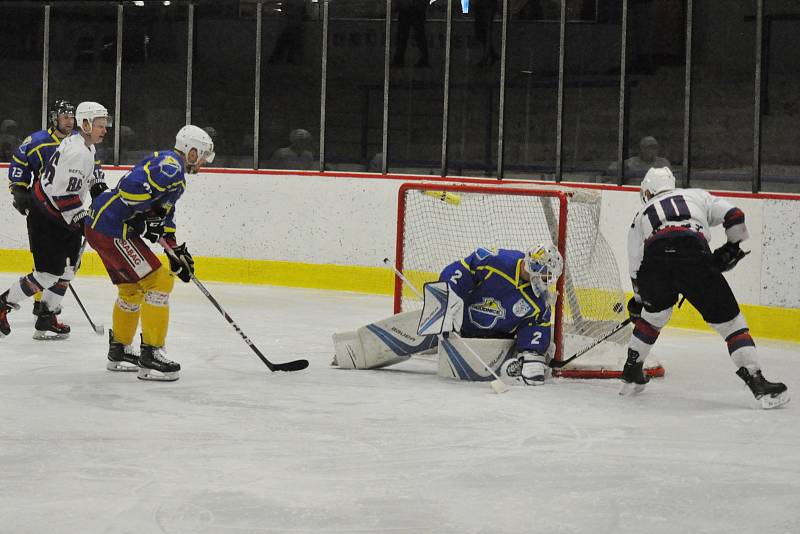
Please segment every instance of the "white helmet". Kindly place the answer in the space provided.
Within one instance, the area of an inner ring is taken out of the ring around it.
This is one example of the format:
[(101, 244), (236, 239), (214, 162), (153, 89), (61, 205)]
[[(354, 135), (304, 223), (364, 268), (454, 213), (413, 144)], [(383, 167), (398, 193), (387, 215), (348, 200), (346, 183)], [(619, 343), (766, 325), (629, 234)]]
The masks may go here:
[(563, 258), (555, 245), (540, 245), (526, 252), (523, 263), (525, 269), (530, 276), (532, 285), (538, 294), (542, 294), (547, 287), (555, 282), (561, 274), (563, 267)]
[[(197, 126), (191, 125), (186, 125), (180, 129), (176, 136), (175, 149), (187, 156), (192, 148), (196, 149), (197, 153), (197, 162), (201, 159), (208, 163), (213, 162), (215, 156), (213, 141), (207, 132)], [(187, 170), (191, 173), (196, 171), (196, 162), (191, 164), (187, 160)]]
[(648, 170), (641, 183), (640, 190), (640, 198), (644, 204), (648, 201), (646, 194), (649, 193), (651, 197), (659, 193), (674, 190), (676, 186), (676, 180), (671, 170), (667, 167), (662, 167), (658, 168), (654, 167)]
[(105, 126), (110, 127), (112, 126), (112, 121), (107, 109), (102, 105), (96, 102), (87, 101), (85, 102), (81, 102), (77, 107), (75, 113), (76, 124), (80, 129), (86, 133), (90, 133), (83, 129), (83, 122), (88, 121), (91, 127), (95, 118), (106, 118), (107, 122)]

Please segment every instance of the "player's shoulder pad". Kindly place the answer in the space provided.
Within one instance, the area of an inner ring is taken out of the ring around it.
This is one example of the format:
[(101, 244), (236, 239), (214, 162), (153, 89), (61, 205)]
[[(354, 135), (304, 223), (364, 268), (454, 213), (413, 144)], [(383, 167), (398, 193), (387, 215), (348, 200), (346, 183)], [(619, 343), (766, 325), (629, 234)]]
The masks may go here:
[(23, 142), (23, 145), (27, 145), (27, 149), (34, 148), (44, 143), (52, 143), (53, 141), (51, 134), (48, 130), (40, 130), (29, 135)]
[(22, 142), (19, 147), (19, 149), (22, 153), (27, 152), (27, 150), (31, 143), (33, 139), (33, 135), (28, 135)]
[(155, 164), (160, 168), (162, 174), (169, 179), (182, 178), (183, 172), (183, 167), (181, 161), (177, 155), (171, 151), (156, 152)]
[(491, 256), (497, 255), (497, 251), (495, 250), (483, 247), (478, 247), (474, 253), (476, 258), (482, 261)]

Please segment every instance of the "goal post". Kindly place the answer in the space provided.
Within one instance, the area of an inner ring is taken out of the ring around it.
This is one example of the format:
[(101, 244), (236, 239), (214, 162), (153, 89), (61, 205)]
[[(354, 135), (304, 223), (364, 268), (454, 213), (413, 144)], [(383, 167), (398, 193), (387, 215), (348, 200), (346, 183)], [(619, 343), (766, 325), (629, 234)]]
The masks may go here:
[[(467, 256), (479, 247), (527, 250), (538, 244), (555, 244), (563, 256), (565, 268), (556, 285), (557, 296), (554, 308), (554, 336), (557, 360), (563, 359), (611, 332), (627, 315), (619, 268), (611, 248), (599, 230), (601, 194), (594, 191), (524, 184), (504, 185), (467, 185), (418, 182), (401, 184), (398, 194), (396, 266), (418, 289), (426, 282), (437, 279), (442, 267)], [(584, 378), (611, 378), (620, 376), (630, 329), (624, 329), (591, 351), (557, 372), (561, 376)], [(394, 313), (422, 307), (422, 301), (396, 277), (394, 296)], [(648, 375), (661, 376), (664, 370), (657, 362), (649, 363)]]

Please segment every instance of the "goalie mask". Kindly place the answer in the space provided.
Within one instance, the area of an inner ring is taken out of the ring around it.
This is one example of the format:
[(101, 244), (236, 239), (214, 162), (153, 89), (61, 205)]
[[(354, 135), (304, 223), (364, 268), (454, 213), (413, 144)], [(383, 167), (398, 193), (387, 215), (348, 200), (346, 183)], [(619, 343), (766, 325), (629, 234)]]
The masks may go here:
[(548, 287), (556, 282), (561, 274), (563, 267), (563, 260), (557, 248), (553, 245), (539, 245), (526, 253), (523, 259), (523, 264), (525, 271), (529, 274), (530, 278), (531, 284), (537, 295), (541, 295), (546, 291)]
[(659, 193), (674, 190), (676, 186), (676, 180), (671, 170), (667, 167), (654, 168), (648, 170), (642, 181), (640, 188), (640, 196), (642, 203), (646, 203), (651, 198)]

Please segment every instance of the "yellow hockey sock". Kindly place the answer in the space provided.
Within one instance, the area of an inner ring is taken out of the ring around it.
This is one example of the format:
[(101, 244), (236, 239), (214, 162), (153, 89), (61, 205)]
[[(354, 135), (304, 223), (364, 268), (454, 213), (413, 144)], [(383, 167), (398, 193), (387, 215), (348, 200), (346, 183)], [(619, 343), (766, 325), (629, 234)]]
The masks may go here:
[(129, 345), (133, 344), (133, 340), (137, 329), (141, 312), (141, 306), (144, 299), (144, 293), (137, 283), (130, 283), (128, 284), (120, 284), (117, 286), (119, 295), (113, 310), (113, 323), (114, 339), (119, 342), (125, 345)]
[(174, 285), (174, 279), (166, 267), (162, 266), (160, 268), (139, 282), (145, 291), (141, 318), (142, 342), (155, 347), (164, 347), (169, 324), (169, 297)]

